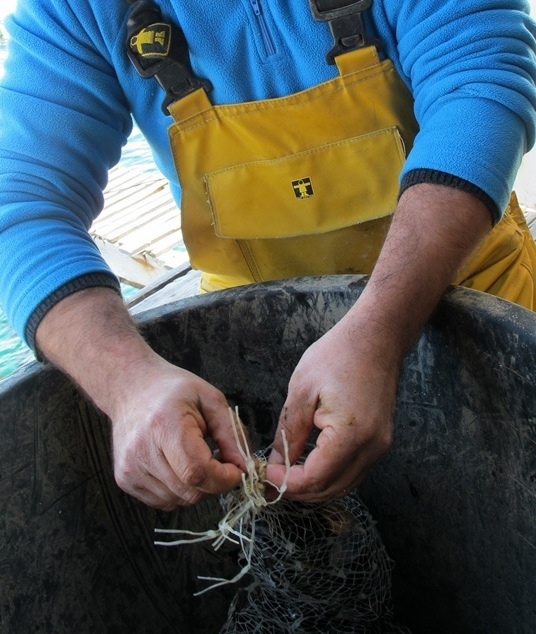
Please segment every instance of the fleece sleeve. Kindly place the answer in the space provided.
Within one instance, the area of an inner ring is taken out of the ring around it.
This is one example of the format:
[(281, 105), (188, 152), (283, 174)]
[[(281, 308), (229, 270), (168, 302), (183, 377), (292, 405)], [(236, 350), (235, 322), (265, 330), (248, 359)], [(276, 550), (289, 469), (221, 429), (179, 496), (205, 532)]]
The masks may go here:
[(421, 129), (409, 154), (402, 176), (402, 188), (421, 181), (442, 182), (463, 188), (480, 196), (491, 207), (496, 222), (506, 207), (522, 156), (534, 144), (536, 95), (534, 83), (536, 78), (534, 24), (528, 14), (528, 4), (523, 0), (474, 0), (466, 3), (459, 0), (393, 1), (386, 0), (383, 4), (383, 27), (394, 34), (401, 71), (414, 95), (416, 116)]
[(131, 121), (125, 98), (108, 57), (109, 52), (98, 29), (90, 19), (83, 27), (64, 0), (24, 0), (6, 24), (10, 35), (8, 58), (0, 90), (0, 249), (3, 261), (0, 270), (0, 302), (16, 331), (32, 346), (36, 327), (48, 308), (63, 295), (88, 286), (103, 285), (119, 288), (118, 281), (103, 261), (87, 230), (103, 205), (102, 189), (106, 186), (108, 169), (117, 162), (131, 128)]

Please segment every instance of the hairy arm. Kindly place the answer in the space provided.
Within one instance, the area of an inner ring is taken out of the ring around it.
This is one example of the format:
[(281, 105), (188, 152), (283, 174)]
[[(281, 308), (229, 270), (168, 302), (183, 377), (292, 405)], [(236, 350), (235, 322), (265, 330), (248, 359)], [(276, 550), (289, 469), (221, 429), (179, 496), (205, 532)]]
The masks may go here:
[(484, 204), (467, 193), (439, 185), (419, 184), (407, 189), (401, 198), (381, 255), (369, 282), (358, 301), (341, 321), (305, 352), (291, 379), (287, 399), (282, 412), (267, 475), (269, 480), (280, 486), (284, 475), (281, 457), (283, 452), (281, 432), (285, 428), (292, 463), (299, 457), (314, 425), (321, 431), (316, 446), (302, 466), (292, 466), (288, 480), (288, 497), (308, 501), (322, 501), (348, 492), (361, 482), (373, 463), (390, 447), (393, 433), (393, 419), (397, 386), (402, 360), (459, 268), (492, 226), (490, 213)]
[[(221, 493), (239, 484), (244, 465), (235, 445), (230, 425), (227, 403), (223, 394), (199, 377), (169, 363), (157, 355), (138, 333), (118, 293), (108, 288), (94, 288), (77, 292), (65, 298), (51, 309), (40, 323), (36, 335), (38, 347), (47, 359), (70, 376), (112, 421), (112, 428), (115, 477), (121, 488), (153, 507), (169, 510), (181, 505), (196, 503), (207, 495)], [(220, 448), (221, 460), (215, 460), (204, 439), (211, 436)]]

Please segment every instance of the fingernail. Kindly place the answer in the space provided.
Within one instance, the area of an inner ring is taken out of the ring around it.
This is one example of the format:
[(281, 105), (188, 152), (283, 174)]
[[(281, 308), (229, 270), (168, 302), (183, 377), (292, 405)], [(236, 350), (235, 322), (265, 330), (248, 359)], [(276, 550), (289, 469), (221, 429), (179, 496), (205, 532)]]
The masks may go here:
[(284, 464), (284, 459), (281, 455), (277, 450), (273, 449), (270, 454), (268, 459), (268, 463), (271, 464)]

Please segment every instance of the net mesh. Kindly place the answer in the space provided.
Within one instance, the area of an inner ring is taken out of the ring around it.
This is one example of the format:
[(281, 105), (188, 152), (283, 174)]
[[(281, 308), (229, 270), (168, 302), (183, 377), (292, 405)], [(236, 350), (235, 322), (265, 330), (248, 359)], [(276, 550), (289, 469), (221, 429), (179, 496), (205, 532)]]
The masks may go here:
[[(323, 504), (293, 502), (283, 498), (284, 483), (277, 500), (268, 501), (265, 497), (266, 451), (251, 455), (246, 436), (238, 417), (231, 412), (231, 421), (237, 443), (248, 466), (241, 487), (221, 497), (223, 516), (217, 529), (199, 533), (182, 530), (156, 529), (160, 533), (171, 533), (184, 536), (176, 541), (156, 541), (157, 544), (170, 546), (209, 540), (217, 551), (226, 540), (240, 545), (241, 571), (232, 579), (198, 577), (210, 583), (201, 593), (224, 584), (236, 582), (249, 573), (251, 581), (247, 587), (239, 589), (230, 607), (227, 620), (220, 634), (358, 634), (362, 633), (409, 634), (409, 629), (395, 625), (392, 618), (391, 575), (393, 564), (386, 551), (372, 517), (363, 502), (354, 494)], [(289, 470), (288, 448), (283, 438), (287, 450), (286, 463)]]
[[(352, 495), (323, 505), (302, 503), (280, 500), (276, 505), (264, 507), (254, 518), (254, 541), (249, 563), (252, 581), (247, 588), (239, 590), (230, 608), (228, 619), (222, 630), (221, 634), (339, 633), (410, 633), (407, 629), (394, 624), (392, 618), (391, 585), (392, 562), (388, 556), (370, 514), (360, 499)], [(253, 531), (251, 522), (243, 527), (245, 539), (251, 539)]]

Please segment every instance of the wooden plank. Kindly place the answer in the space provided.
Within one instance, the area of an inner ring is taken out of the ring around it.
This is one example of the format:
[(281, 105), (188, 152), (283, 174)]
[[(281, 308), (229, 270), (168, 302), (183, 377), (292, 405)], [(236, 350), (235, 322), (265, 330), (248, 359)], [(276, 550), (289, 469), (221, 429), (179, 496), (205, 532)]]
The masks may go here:
[(159, 239), (152, 244), (152, 251), (156, 258), (165, 259), (168, 253), (171, 252), (181, 254), (180, 258), (188, 255), (185, 248), (182, 237), (182, 231), (179, 230), (169, 235), (159, 237)]
[(111, 204), (108, 200), (104, 216), (95, 222), (92, 229), (97, 233), (104, 233), (108, 236), (117, 235), (117, 239), (128, 232), (129, 228), (151, 223), (153, 227), (153, 232), (157, 233), (158, 219), (163, 215), (173, 215), (177, 220), (177, 224), (180, 225), (180, 214), (173, 200), (169, 199), (169, 192), (154, 190), (147, 191), (133, 188), (129, 199), (119, 205)]
[(180, 226), (177, 225), (176, 218), (160, 218), (158, 224), (158, 232), (156, 235), (153, 227), (148, 227), (143, 225), (135, 228), (131, 228), (130, 232), (122, 236), (120, 242), (126, 250), (130, 251), (134, 255), (144, 252), (153, 253), (152, 248), (153, 244), (161, 238), (171, 235), (180, 235)]
[(188, 256), (183, 246), (180, 213), (172, 197), (168, 181), (158, 172), (153, 169), (147, 169), (147, 160), (141, 160), (140, 164), (128, 165), (121, 163), (110, 171), (109, 182), (104, 194), (105, 198), (104, 210), (92, 225), (90, 232), (110, 266), (121, 280), (139, 288), (149, 285), (164, 273), (188, 262)]
[(134, 295), (127, 301), (127, 305), (133, 313), (156, 306), (160, 306), (176, 299), (191, 296), (198, 292), (200, 273), (192, 269), (188, 262), (169, 271)]
[(146, 254), (134, 258), (130, 253), (111, 243), (95, 237), (94, 240), (106, 261), (110, 267), (118, 276), (122, 281), (134, 287), (141, 288), (152, 283), (163, 275), (168, 272), (168, 268), (162, 263)]

